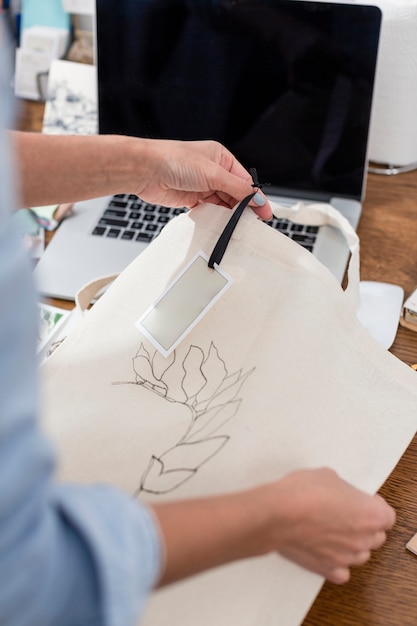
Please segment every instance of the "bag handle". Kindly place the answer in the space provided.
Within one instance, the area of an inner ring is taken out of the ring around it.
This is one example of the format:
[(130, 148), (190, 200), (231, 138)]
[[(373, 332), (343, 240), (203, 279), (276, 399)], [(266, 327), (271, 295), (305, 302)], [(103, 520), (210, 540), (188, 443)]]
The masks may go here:
[(96, 299), (101, 291), (118, 277), (117, 273), (95, 279), (86, 284), (76, 293), (75, 300), (76, 309), (83, 314), (91, 303)]
[(304, 204), (303, 202), (299, 202), (290, 207), (285, 207), (270, 201), (272, 210), (275, 217), (287, 219), (298, 224), (307, 224), (313, 226), (317, 226), (330, 225), (340, 230), (344, 236), (348, 245), (350, 252), (350, 257), (347, 270), (348, 282), (345, 291), (346, 297), (353, 311), (358, 312), (360, 305), (360, 294), (359, 290), (360, 272), (359, 250), (360, 246), (359, 237), (347, 219), (336, 209), (332, 205), (325, 203)]
[[(339, 229), (345, 237), (351, 254), (347, 269), (348, 277), (348, 283), (345, 290), (346, 298), (350, 301), (352, 309), (357, 312), (360, 306), (359, 283), (359, 237), (347, 219), (336, 209), (330, 204), (322, 203), (306, 204), (299, 202), (289, 208), (270, 201), (271, 208), (275, 217), (287, 219), (294, 223), (305, 224), (316, 226), (329, 225)], [(83, 314), (87, 309), (91, 302), (96, 299), (102, 289), (115, 280), (119, 274), (116, 273), (93, 280), (82, 287), (77, 293), (75, 297), (76, 308)]]
[(75, 306), (71, 313), (71, 315), (66, 323), (64, 327), (66, 334), (58, 333), (58, 339), (52, 342), (47, 353), (48, 358), (56, 351), (66, 338), (74, 329), (82, 319), (91, 302), (97, 298), (100, 294), (100, 291), (116, 278), (117, 278), (118, 274), (112, 274), (92, 281), (84, 285), (75, 295)]

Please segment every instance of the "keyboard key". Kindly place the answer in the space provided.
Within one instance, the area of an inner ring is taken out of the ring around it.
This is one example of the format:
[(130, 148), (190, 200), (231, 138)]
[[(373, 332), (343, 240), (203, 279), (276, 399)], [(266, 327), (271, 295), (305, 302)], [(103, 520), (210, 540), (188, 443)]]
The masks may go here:
[(289, 229), (289, 224), (288, 220), (273, 217), (271, 221), (265, 222), (269, 225), (275, 229), (280, 231), (281, 232), (285, 232)]
[(126, 210), (118, 209), (113, 209), (107, 208), (109, 209), (106, 209), (103, 215), (103, 217), (113, 217), (122, 218), (126, 217), (127, 213), (127, 211)]
[(139, 233), (136, 238), (136, 241), (140, 241), (149, 243), (153, 238), (153, 235), (150, 233), (146, 233), (142, 232), (144, 233)]
[(130, 228), (137, 230), (139, 230), (143, 228), (143, 223), (141, 222), (133, 222), (130, 226)]
[(124, 208), (128, 205), (127, 201), (123, 200), (112, 200), (109, 205), (110, 206)]
[(102, 217), (99, 222), (100, 227), (101, 226), (112, 226), (116, 227), (125, 228), (129, 225), (129, 221), (127, 220), (118, 219), (114, 218), (106, 218)]
[(143, 216), (143, 220), (147, 222), (151, 222), (155, 220), (155, 216), (151, 214), (147, 214)]
[(289, 228), (289, 224), (279, 223), (275, 225), (275, 229), (280, 231), (281, 232), (285, 233), (287, 232)]
[(157, 224), (147, 224), (145, 228), (146, 231), (149, 232), (155, 232), (159, 229), (158, 228)]
[(307, 235), (301, 234), (295, 234), (297, 233), (293, 234), (291, 238), (295, 241), (299, 243), (310, 244), (314, 244), (315, 238), (315, 237)]
[(96, 226), (92, 232), (93, 235), (96, 235), (101, 236), (105, 234), (106, 230), (106, 228), (104, 227)]
[(120, 229), (114, 228), (110, 228), (107, 234), (107, 237), (115, 238), (119, 238), (118, 237), (120, 233)]
[(121, 237), (121, 239), (126, 240), (132, 240), (135, 236), (136, 235), (135, 231), (129, 230), (125, 230), (127, 231), (124, 231)]

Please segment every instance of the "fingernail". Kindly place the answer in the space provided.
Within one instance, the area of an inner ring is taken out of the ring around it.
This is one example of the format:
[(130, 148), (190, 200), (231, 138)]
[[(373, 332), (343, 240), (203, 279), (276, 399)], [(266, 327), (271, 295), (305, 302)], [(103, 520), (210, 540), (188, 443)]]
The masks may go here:
[(259, 192), (258, 192), (254, 195), (253, 200), (253, 202), (258, 206), (260, 207), (265, 205), (265, 197)]

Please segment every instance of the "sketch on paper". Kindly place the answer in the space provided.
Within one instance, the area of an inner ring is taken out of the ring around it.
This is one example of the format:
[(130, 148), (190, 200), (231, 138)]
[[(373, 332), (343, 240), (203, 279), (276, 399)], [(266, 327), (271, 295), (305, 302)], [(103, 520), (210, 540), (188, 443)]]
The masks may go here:
[(38, 302), (38, 328), (37, 351), (38, 355), (47, 356), (47, 350), (53, 340), (56, 336), (58, 331), (69, 317), (71, 311)]
[(60, 60), (54, 60), (51, 65), (48, 81), (48, 92), (43, 121), (43, 133), (48, 134), (76, 134), (89, 135), (98, 133), (98, 117), (96, 88), (96, 68), (90, 65)]
[(224, 430), (225, 425), (237, 414), (242, 400), (237, 397), (244, 383), (255, 368), (245, 372), (241, 369), (230, 374), (225, 363), (212, 341), (206, 355), (201, 347), (191, 345), (182, 361), (176, 350), (166, 359), (156, 349), (148, 350), (142, 342), (133, 360), (135, 380), (127, 383), (117, 382), (113, 384), (133, 384), (141, 386), (173, 403), (179, 403), (189, 409), (190, 418), (183, 435), (174, 445), (161, 453), (152, 455), (141, 477), (140, 484), (135, 493), (165, 494), (171, 492), (195, 476), (201, 467), (215, 457), (229, 441), (230, 437)]

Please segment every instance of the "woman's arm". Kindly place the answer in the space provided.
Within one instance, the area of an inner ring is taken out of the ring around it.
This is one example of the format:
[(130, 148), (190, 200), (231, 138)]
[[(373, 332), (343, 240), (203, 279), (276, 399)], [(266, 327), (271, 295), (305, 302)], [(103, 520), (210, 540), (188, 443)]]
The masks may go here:
[(239, 493), (203, 499), (163, 504), (154, 507), (165, 545), (166, 565), (160, 583), (162, 585), (213, 567), (235, 560), (276, 552), (335, 583), (344, 583), (350, 578), (350, 566), (364, 564), (370, 557), (371, 551), (384, 543), (387, 531), (395, 523), (395, 512), (379, 495), (371, 496), (354, 488), (328, 469), (297, 471), (274, 483)]
[[(113, 135), (71, 136), (48, 135), (37, 133), (13, 132), (12, 136), (15, 146), (21, 178), (21, 200), (23, 206), (34, 206), (72, 202), (119, 193), (133, 193), (148, 202), (177, 207), (186, 206), (192, 208), (204, 201), (231, 207), (253, 191), (251, 176), (227, 149), (218, 143), (211, 141), (188, 142), (137, 138)], [(259, 192), (251, 204), (262, 219), (270, 219), (271, 209), (265, 197)]]

